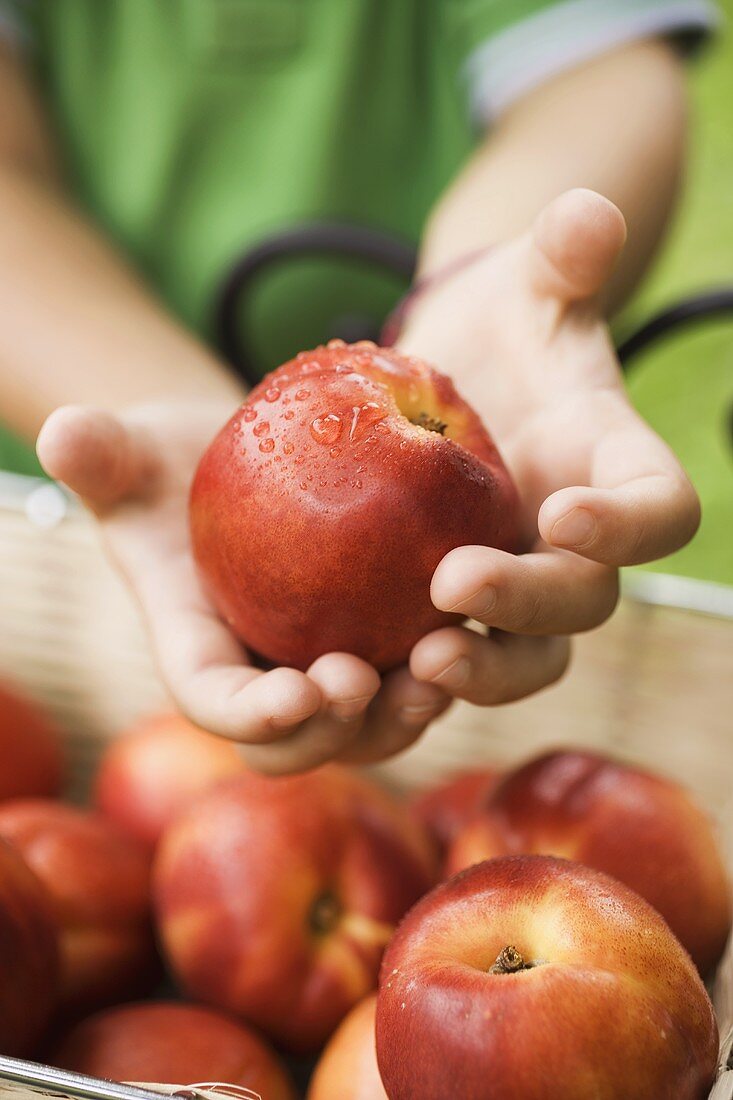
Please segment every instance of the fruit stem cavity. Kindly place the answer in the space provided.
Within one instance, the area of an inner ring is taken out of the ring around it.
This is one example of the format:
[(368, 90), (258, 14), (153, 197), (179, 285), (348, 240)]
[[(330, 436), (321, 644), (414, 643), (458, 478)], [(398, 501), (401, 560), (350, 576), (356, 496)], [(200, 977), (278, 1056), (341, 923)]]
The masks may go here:
[(427, 412), (422, 411), (416, 419), (411, 420), (412, 423), (426, 430), (432, 431), (443, 436), (448, 425), (437, 417), (430, 416)]
[(330, 892), (325, 892), (314, 899), (309, 915), (309, 924), (312, 931), (320, 936), (330, 933), (337, 926), (342, 914), (342, 907), (336, 896)]
[(507, 974), (516, 973), (525, 970), (532, 969), (535, 964), (531, 962), (525, 962), (524, 958), (515, 945), (507, 945), (500, 953), (495, 962), (490, 969), (489, 973), (496, 974)]

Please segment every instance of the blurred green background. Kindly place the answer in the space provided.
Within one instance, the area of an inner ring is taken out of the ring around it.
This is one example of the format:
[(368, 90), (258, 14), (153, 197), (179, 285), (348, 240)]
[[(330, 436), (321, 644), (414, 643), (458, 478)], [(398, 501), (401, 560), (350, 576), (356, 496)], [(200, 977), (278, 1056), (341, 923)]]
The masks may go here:
[[(639, 409), (680, 455), (703, 501), (703, 521), (700, 531), (689, 547), (651, 568), (733, 584), (733, 446), (729, 425), (733, 399), (733, 321), (708, 323), (676, 335), (635, 360), (628, 386)], [(621, 337), (657, 310), (695, 291), (733, 282), (733, 0), (719, 0), (728, 24), (691, 66), (693, 124), (687, 184), (675, 226), (655, 268), (639, 294), (615, 327)], [(0, 465), (30, 473), (40, 473), (32, 454), (0, 431)]]
[[(692, 544), (652, 568), (733, 584), (733, 440), (730, 426), (733, 407), (733, 317), (729, 322), (703, 323), (640, 355), (633, 366), (628, 385), (638, 408), (681, 457), (703, 501), (703, 522)], [(699, 56), (691, 70), (693, 122), (687, 185), (675, 225), (656, 267), (616, 327), (621, 335), (661, 308), (690, 293), (725, 284), (733, 286), (733, 0), (719, 2), (727, 21), (716, 41)]]

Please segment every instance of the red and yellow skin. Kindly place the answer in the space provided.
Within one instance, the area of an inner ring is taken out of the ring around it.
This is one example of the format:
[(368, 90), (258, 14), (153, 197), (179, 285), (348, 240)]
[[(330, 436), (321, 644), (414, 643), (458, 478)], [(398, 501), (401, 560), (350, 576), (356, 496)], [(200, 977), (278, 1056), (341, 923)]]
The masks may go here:
[(59, 928), (60, 964), (59, 1000), (61, 1009), (87, 1009), (125, 998), (149, 988), (158, 973), (150, 917), (150, 857), (144, 849), (110, 823), (92, 813), (52, 800), (18, 800), (0, 806), (0, 836), (17, 850), (45, 888)]
[(115, 1081), (185, 1085), (219, 1082), (242, 1086), (261, 1096), (263, 1100), (295, 1100), (297, 1093), (274, 1053), (261, 1038), (244, 1025), (221, 1013), (202, 1006), (182, 1003), (147, 1002), (111, 1008), (89, 1017), (75, 1026), (58, 1045), (52, 1056), (52, 1064), (76, 1072)]
[(448, 855), (446, 873), (451, 874), (474, 863), (497, 856), (522, 853), (551, 854), (572, 859), (612, 875), (640, 894), (661, 913), (704, 975), (710, 973), (722, 955), (731, 925), (730, 886), (710, 820), (691, 800), (686, 791), (676, 783), (589, 752), (559, 751), (541, 756), (506, 776), (489, 798), (481, 814), (458, 835)]
[(704, 1100), (712, 1084), (718, 1055), (718, 1033), (712, 1006), (692, 961), (655, 910), (625, 886), (598, 871), (551, 857), (521, 855), (478, 864), (436, 888), (412, 909), (399, 928), (383, 960), (376, 1025), (378, 1063), (390, 1100), (558, 1100)]
[(60, 734), (50, 719), (39, 707), (7, 685), (0, 684), (0, 801), (21, 797), (52, 796), (59, 793), (64, 780), (64, 763)]
[(236, 746), (231, 742), (198, 729), (180, 715), (172, 713), (158, 715), (141, 720), (135, 727), (115, 740), (105, 752), (95, 779), (94, 802), (103, 814), (136, 839), (152, 849), (169, 823), (199, 795), (219, 782), (242, 772), (245, 766)]
[(434, 839), (441, 853), (445, 853), (450, 845), (467, 824), (482, 808), (498, 782), (502, 774), (498, 768), (485, 768), (459, 774), (442, 783), (420, 791), (409, 800), (410, 811), (427, 829)]
[(32, 1056), (36, 1043), (41, 1039), (55, 1004), (58, 974), (58, 931), (49, 900), (41, 884), (18, 853), (6, 841), (0, 840), (0, 1051), (7, 1055)]
[(490, 435), (447, 378), (422, 362), (366, 342), (350, 346), (334, 341), (285, 364), (256, 387), (204, 454), (191, 487), (190, 514), (194, 554), (210, 593), (222, 616), (249, 648), (269, 661), (305, 670), (323, 653), (348, 651), (384, 671), (405, 661), (416, 641), (431, 631), (461, 618), (435, 609), (429, 595), (434, 570), (448, 551), (464, 544), (485, 544), (509, 551), (517, 548), (519, 521), (517, 492)]
[(154, 896), (159, 932), (168, 962), (183, 989), (191, 996), (239, 1015), (289, 1050), (305, 1054), (320, 1047), (352, 1006), (375, 987), (381, 956), (398, 920), (436, 879), (430, 841), (402, 807), (369, 782), (340, 767), (330, 766), (303, 775), (272, 780), (249, 772), (204, 796), (165, 833), (157, 852), (154, 873)]
[(356, 1005), (341, 1023), (321, 1055), (311, 1079), (306, 1100), (388, 1100), (377, 1065), (375, 1037), (376, 993)]

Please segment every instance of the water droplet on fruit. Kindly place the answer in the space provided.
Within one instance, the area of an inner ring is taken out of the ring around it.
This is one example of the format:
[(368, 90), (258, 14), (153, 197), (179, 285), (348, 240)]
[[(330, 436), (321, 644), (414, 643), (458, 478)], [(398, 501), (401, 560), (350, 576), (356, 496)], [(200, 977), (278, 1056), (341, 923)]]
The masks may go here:
[(280, 389), (276, 386), (268, 388), (265, 392), (265, 399), (268, 403), (272, 403), (278, 400), (281, 394)]
[(293, 444), (289, 442), (283, 445), (283, 452), (285, 455), (289, 455), (293, 453), (295, 448)]
[(307, 399), (310, 395), (310, 391), (306, 389), (300, 389), (295, 394), (295, 399), (299, 401), (303, 401)]
[(266, 438), (261, 441), (259, 445), (259, 450), (266, 453), (274, 450), (275, 444), (273, 438)]
[(339, 455), (340, 451), (341, 450), (337, 447), (332, 447), (329, 453), (331, 458), (335, 458)]
[(250, 407), (246, 407), (243, 412), (243, 417), (244, 421), (249, 422), (255, 420), (258, 415), (256, 409)]
[(323, 445), (330, 446), (336, 443), (341, 434), (343, 426), (341, 419), (338, 415), (332, 413), (314, 419), (310, 426), (310, 433), (315, 442)]
[(308, 486), (307, 482), (302, 480), (299, 484), (300, 489), (303, 490), (307, 490)]
[(295, 413), (292, 409), (287, 411), (283, 414), (285, 420), (291, 420), (295, 417)]
[(327, 349), (331, 350), (344, 348), (347, 346), (343, 339), (335, 338), (328, 341), (327, 345)]
[(254, 427), (253, 431), (254, 435), (258, 437), (262, 436), (269, 432), (270, 428), (269, 422), (265, 421), (261, 421)]
[(364, 405), (352, 407), (352, 420), (349, 435), (351, 441), (356, 442), (370, 431), (376, 423), (384, 419), (387, 414), (376, 402), (366, 402)]

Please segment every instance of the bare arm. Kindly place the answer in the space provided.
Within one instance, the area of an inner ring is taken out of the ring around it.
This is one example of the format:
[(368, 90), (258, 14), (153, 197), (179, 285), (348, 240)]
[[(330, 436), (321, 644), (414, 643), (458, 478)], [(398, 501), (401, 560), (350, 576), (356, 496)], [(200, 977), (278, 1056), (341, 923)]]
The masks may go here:
[(686, 127), (686, 99), (683, 64), (669, 44), (654, 41), (638, 43), (592, 61), (537, 88), (509, 109), (435, 208), (422, 242), (422, 271), (438, 269), (451, 259), (487, 243), (506, 241), (527, 230), (540, 210), (557, 195), (571, 188), (582, 187), (602, 193), (619, 207), (628, 225), (628, 245), (605, 292), (607, 304), (615, 308), (628, 295), (647, 266), (665, 231), (680, 183), (684, 162)]
[(4, 421), (33, 440), (47, 415), (61, 403), (88, 403), (110, 410), (167, 396), (220, 398), (233, 408), (241, 394), (240, 386), (213, 354), (173, 319), (99, 233), (83, 219), (65, 196), (52, 144), (39, 103), (20, 63), (8, 51), (0, 52), (0, 340), (0, 401)]

